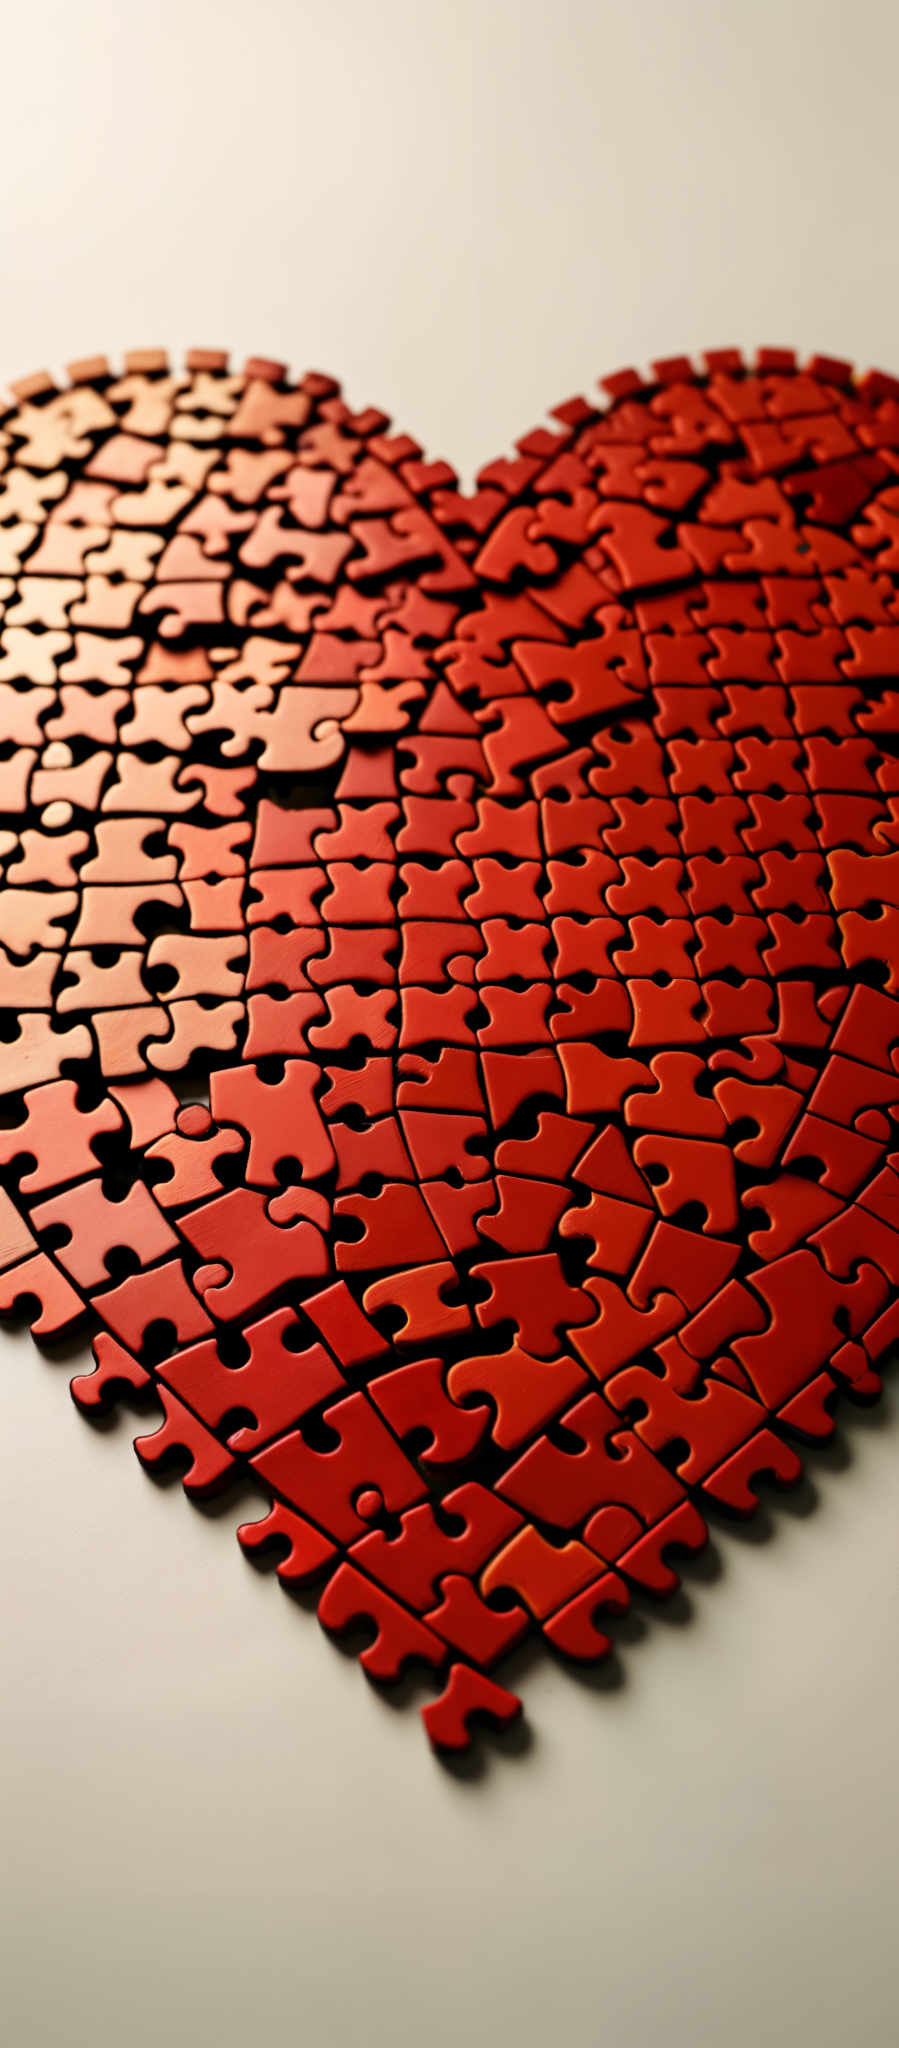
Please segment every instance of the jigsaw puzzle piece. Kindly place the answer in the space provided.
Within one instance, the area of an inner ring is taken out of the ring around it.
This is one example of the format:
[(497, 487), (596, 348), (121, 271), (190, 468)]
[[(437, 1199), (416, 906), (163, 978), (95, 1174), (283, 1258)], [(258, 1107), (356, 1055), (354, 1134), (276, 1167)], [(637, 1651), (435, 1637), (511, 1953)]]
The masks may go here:
[(389, 1348), (385, 1340), (363, 1312), (344, 1280), (339, 1279), (330, 1286), (313, 1294), (304, 1296), (303, 1313), (318, 1331), (343, 1368), (351, 1371), (382, 1357)]
[(286, 1059), (280, 1082), (266, 1083), (260, 1078), (258, 1066), (244, 1065), (214, 1073), (210, 1083), (211, 1110), (219, 1123), (237, 1125), (249, 1138), (248, 1178), (257, 1186), (277, 1186), (276, 1167), (282, 1160), (295, 1160), (305, 1179), (316, 1179), (329, 1172), (334, 1164), (333, 1143), (316, 1102), (321, 1072), (312, 1061)]
[(464, 1301), (449, 1302), (444, 1298), (450, 1289), (458, 1289), (458, 1276), (455, 1266), (447, 1259), (432, 1264), (419, 1266), (392, 1274), (365, 1287), (363, 1298), (365, 1310), (370, 1316), (385, 1312), (394, 1320), (400, 1318), (392, 1332), (392, 1342), (397, 1345), (428, 1343), (471, 1329), (470, 1311)]
[(20, 1313), (29, 1303), (35, 1304), (36, 1312), (29, 1318), (29, 1326), (35, 1336), (56, 1336), (72, 1327), (84, 1313), (85, 1303), (51, 1259), (42, 1252), (35, 1252), (32, 1256), (22, 1259), (0, 1271), (0, 1314)]
[(181, 1481), (189, 1497), (203, 1498), (217, 1491), (237, 1474), (237, 1466), (231, 1454), (199, 1420), (161, 1383), (156, 1389), (165, 1416), (158, 1430), (135, 1438), (134, 1448), (145, 1468), (162, 1469), (174, 1462), (189, 1460)]
[(153, 1190), (156, 1203), (165, 1210), (191, 1205), (220, 1192), (223, 1187), (216, 1168), (223, 1158), (243, 1151), (243, 1139), (240, 1131), (217, 1128), (204, 1105), (192, 1104), (178, 1110), (174, 1119), (175, 1128), (148, 1145), (144, 1157), (151, 1169), (160, 1168), (159, 1176), (154, 1171)]
[(478, 1665), (490, 1666), (508, 1652), (526, 1635), (529, 1625), (528, 1611), (517, 1602), (500, 1610), (489, 1605), (470, 1578), (461, 1574), (447, 1574), (441, 1582), (439, 1602), (425, 1613), (424, 1620), (451, 1648)]
[(92, 1307), (117, 1338), (135, 1353), (140, 1353), (157, 1332), (167, 1339), (172, 1332), (178, 1344), (186, 1345), (210, 1332), (213, 1326), (199, 1299), (191, 1288), (180, 1259), (172, 1258), (155, 1267), (133, 1274), (122, 1283), (92, 1295)]
[(409, 1509), (400, 1516), (400, 1530), (394, 1535), (378, 1528), (353, 1544), (350, 1555), (406, 1605), (422, 1613), (434, 1604), (442, 1578), (473, 1577), (521, 1523), (520, 1513), (477, 1482), (468, 1481), (446, 1493), (438, 1507), (429, 1500)]
[(93, 1145), (96, 1138), (122, 1130), (122, 1116), (116, 1103), (106, 1097), (90, 1110), (80, 1103), (78, 1085), (70, 1079), (61, 1079), (24, 1091), (24, 1115), (20, 1123), (0, 1129), (0, 1165), (9, 1166), (28, 1157), (34, 1162), (27, 1173), (20, 1174), (19, 1186), (23, 1195), (29, 1196), (54, 1186), (96, 1174), (99, 1162)]
[(513, 1325), (522, 1348), (533, 1355), (550, 1360), (559, 1354), (559, 1332), (571, 1331), (595, 1320), (595, 1305), (587, 1291), (567, 1282), (557, 1252), (547, 1252), (536, 1255), (509, 1257), (501, 1261), (482, 1261), (472, 1267), (472, 1278), (490, 1292), (476, 1304), (476, 1315), (481, 1326), (488, 1329), (507, 1322)]
[(314, 1519), (335, 1542), (346, 1544), (365, 1533), (367, 1522), (386, 1509), (395, 1515), (422, 1498), (426, 1490), (421, 1479), (362, 1391), (344, 1397), (323, 1411), (320, 1425), (328, 1440), (336, 1438), (333, 1448), (314, 1448), (297, 1428), (250, 1458), (255, 1471), (301, 1513)]
[[(504, 1352), (479, 1354), (458, 1360), (450, 1366), (445, 1379), (451, 1400), (471, 1409), (472, 1397), (487, 1396), (493, 1411), (490, 1435), (503, 1450), (514, 1450), (589, 1386), (587, 1375), (575, 1361), (564, 1354), (548, 1360), (530, 1355), (517, 1341)], [(474, 1413), (479, 1416), (481, 1409), (475, 1406)]]
[(110, 1276), (109, 1261), (113, 1254), (126, 1249), (139, 1267), (146, 1269), (177, 1246), (177, 1239), (150, 1192), (141, 1182), (135, 1182), (121, 1199), (109, 1201), (100, 1176), (79, 1181), (73, 1188), (38, 1204), (30, 1211), (34, 1228), (51, 1242), (56, 1257), (78, 1286), (88, 1291), (105, 1284)]
[(503, 1475), (496, 1489), (520, 1510), (561, 1531), (581, 1526), (602, 1504), (629, 1506), (645, 1524), (657, 1519), (684, 1500), (684, 1486), (651, 1453), (654, 1447), (629, 1428), (619, 1408), (594, 1391), (564, 1411), (553, 1431), (538, 1436)]
[(527, 1522), (492, 1558), (479, 1575), (478, 1584), (482, 1593), (511, 1592), (519, 1597), (534, 1618), (542, 1623), (590, 1585), (599, 1580), (603, 1569), (596, 1554), (575, 1538), (559, 1544), (552, 1543), (531, 1524)]
[(219, 1318), (229, 1319), (247, 1313), (284, 1284), (316, 1278), (327, 1272), (330, 1260), (319, 1225), (302, 1217), (291, 1224), (279, 1224), (273, 1217), (272, 1206), (262, 1192), (240, 1186), (210, 1200), (179, 1219), (179, 1230), (205, 1262), (195, 1278), (206, 1307)]
[(89, 1373), (75, 1375), (70, 1382), (70, 1393), (77, 1406), (85, 1412), (97, 1411), (104, 1412), (126, 1387), (140, 1394), (152, 1386), (151, 1376), (130, 1352), (106, 1331), (99, 1331), (93, 1340), (92, 1349), (95, 1365)]
[(422, 1719), (430, 1741), (437, 1750), (458, 1752), (469, 1748), (472, 1737), (472, 1724), (486, 1723), (504, 1729), (521, 1715), (521, 1702), (519, 1698), (470, 1666), (457, 1662), (451, 1666), (447, 1684), (441, 1696), (421, 1709)]
[(370, 1386), (371, 1398), (398, 1439), (426, 1465), (461, 1462), (472, 1456), (483, 1438), (488, 1420), (486, 1408), (461, 1407), (452, 1397), (452, 1388), (445, 1389), (443, 1362), (437, 1357), (413, 1361), (375, 1379)]
[(422, 1661), (434, 1669), (440, 1669), (447, 1659), (447, 1646), (419, 1618), (413, 1615), (351, 1564), (343, 1561), (330, 1579), (318, 1603), (318, 1619), (329, 1632), (340, 1633), (356, 1622), (369, 1623), (375, 1631), (373, 1639), (359, 1654), (359, 1661), (369, 1676), (382, 1681), (396, 1681), (411, 1660)]
[(240, 1525), (236, 1533), (244, 1553), (264, 1555), (276, 1547), (283, 1550), (275, 1569), (282, 1583), (304, 1585), (315, 1579), (338, 1554), (336, 1546), (301, 1515), (276, 1501), (269, 1512), (259, 1521)]
[(682, 1499), (679, 1504), (645, 1526), (631, 1509), (614, 1506), (602, 1507), (590, 1518), (583, 1531), (583, 1540), (605, 1560), (614, 1563), (616, 1570), (654, 1594), (663, 1595), (676, 1589), (679, 1579), (669, 1557), (672, 1551), (695, 1552), (703, 1548), (708, 1538), (707, 1526), (694, 1502)]

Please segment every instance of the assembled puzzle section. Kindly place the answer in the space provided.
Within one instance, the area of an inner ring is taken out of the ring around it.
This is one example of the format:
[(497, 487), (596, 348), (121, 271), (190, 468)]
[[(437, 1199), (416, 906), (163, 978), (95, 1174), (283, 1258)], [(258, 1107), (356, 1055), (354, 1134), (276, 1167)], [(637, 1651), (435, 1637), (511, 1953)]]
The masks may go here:
[(379, 1681), (419, 1664), (443, 1690), (423, 1716), (437, 1747), (464, 1748), (474, 1718), (508, 1722), (520, 1703), (490, 1672), (528, 1634), (574, 1660), (600, 1659), (634, 1585), (661, 1594), (678, 1583), (671, 1557), (705, 1541), (704, 1501), (749, 1514), (760, 1477), (795, 1480), (801, 1442), (829, 1434), (837, 1394), (868, 1400), (899, 1327), (899, 808), (899, 385), (828, 359), (722, 351), (608, 379), (603, 401), (573, 400), (465, 491), (377, 412), (352, 413), (331, 379), (199, 350), (177, 371), (156, 351), (74, 365), (66, 389), (41, 376), (19, 383), (0, 427), (1, 1002), (0, 1310), (27, 1314), (42, 1340), (86, 1321), (95, 1362), (71, 1387), (88, 1412), (126, 1390), (159, 1411), (135, 1447), (148, 1468), (176, 1458), (192, 1496), (253, 1476), (269, 1510), (238, 1532), (247, 1553), (273, 1551), (283, 1582), (321, 1585), (318, 1615), (331, 1632), (365, 1624), (364, 1669)]

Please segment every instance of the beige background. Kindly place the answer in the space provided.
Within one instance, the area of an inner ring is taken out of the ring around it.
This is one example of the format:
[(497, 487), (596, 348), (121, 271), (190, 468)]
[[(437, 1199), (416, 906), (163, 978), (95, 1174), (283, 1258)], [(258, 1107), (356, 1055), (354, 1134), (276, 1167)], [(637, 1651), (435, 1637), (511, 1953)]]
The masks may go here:
[[(899, 1684), (899, 1401), (851, 1426), (848, 1449), (816, 1461), (813, 1490), (776, 1517), (770, 1542), (723, 1534), (684, 1602), (630, 1631), (619, 1685), (579, 1683), (547, 1663), (526, 1680), (531, 1746), (488, 1747), (480, 1776), (452, 1775), (429, 1755), (414, 1712), (385, 1705), (303, 1612), (239, 1558), (229, 1515), (205, 1517), (140, 1474), (124, 1427), (97, 1436), (69, 1405), (65, 1369), (4, 1338), (0, 1510), (2, 1632), (0, 2006), (10, 2048), (302, 2042), (310, 2048), (456, 2048), (457, 2042), (658, 2048), (779, 2043), (886, 2048), (899, 2029), (894, 1903), (899, 1804), (895, 1701)], [(895, 250), (899, 15), (874, 3), (543, 0), (252, 0), (45, 0), (7, 13), (3, 35), (0, 377), (131, 343), (226, 343), (337, 371), (358, 403), (374, 400), (468, 472), (598, 372), (701, 344), (789, 342), (899, 367)]]

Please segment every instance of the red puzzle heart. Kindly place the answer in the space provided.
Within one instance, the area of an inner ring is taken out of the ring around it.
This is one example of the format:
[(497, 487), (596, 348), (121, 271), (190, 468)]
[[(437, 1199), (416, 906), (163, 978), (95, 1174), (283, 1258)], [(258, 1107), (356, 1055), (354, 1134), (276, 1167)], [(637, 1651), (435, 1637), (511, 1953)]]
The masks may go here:
[(38, 1303), (33, 1329), (49, 1338), (89, 1313), (97, 1368), (72, 1385), (87, 1410), (127, 1387), (161, 1404), (162, 1425), (136, 1443), (147, 1466), (180, 1457), (189, 1494), (255, 1474), (270, 1510), (239, 1533), (247, 1551), (275, 1545), (283, 1581), (324, 1580), (317, 1612), (330, 1630), (368, 1623), (364, 1667), (386, 1681), (415, 1659), (447, 1679), (424, 1717), (437, 1745), (463, 1747), (472, 1712), (510, 1718), (519, 1702), (485, 1673), (531, 1630), (571, 1658), (601, 1658), (632, 1583), (659, 1592), (677, 1584), (668, 1553), (704, 1542), (703, 1500), (750, 1513), (759, 1475), (796, 1479), (796, 1441), (829, 1433), (834, 1395), (874, 1396), (877, 1361), (899, 1332), (899, 1182), (892, 1121), (899, 1096), (899, 695), (899, 383), (769, 349), (749, 369), (732, 350), (607, 380), (608, 405), (576, 399), (481, 474), (473, 494), (374, 411), (352, 414), (329, 379), (194, 351), (180, 376), (155, 352), (73, 366), (71, 388), (27, 379), (2, 423), (3, 954), (0, 1308)]

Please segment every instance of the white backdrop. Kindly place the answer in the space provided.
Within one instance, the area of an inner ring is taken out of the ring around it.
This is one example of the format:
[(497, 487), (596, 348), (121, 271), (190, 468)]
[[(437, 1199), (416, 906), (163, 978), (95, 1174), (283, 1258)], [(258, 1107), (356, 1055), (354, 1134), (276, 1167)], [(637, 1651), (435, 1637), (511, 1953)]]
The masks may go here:
[[(478, 1775), (451, 1774), (428, 1753), (414, 1709), (386, 1705), (305, 1613), (242, 1561), (232, 1534), (241, 1511), (203, 1516), (139, 1472), (125, 1426), (96, 1435), (70, 1407), (64, 1369), (8, 1336), (1, 1354), (0, 1511), (2, 1633), (0, 2007), (11, 2048), (297, 2041), (315, 2048), (455, 2048), (458, 2041), (592, 2048), (755, 2048), (755, 2043), (883, 2048), (898, 2035), (899, 1983), (893, 1922), (899, 1795), (894, 1706), (899, 1680), (899, 1399), (849, 1425), (844, 1447), (814, 1462), (813, 1487), (772, 1519), (767, 1542), (724, 1533), (682, 1602), (633, 1629), (617, 1684), (580, 1682), (545, 1662), (525, 1679), (531, 1744), (487, 1746)], [(467, 473), (595, 375), (632, 360), (722, 343), (788, 342), (899, 368), (896, 91), (899, 15), (871, 0), (764, 0), (729, 8), (703, 0), (429, 0), (253, 0), (157, 0), (149, 9), (101, 0), (44, 0), (3, 23), (0, 378), (136, 344), (228, 344), (341, 374), (354, 403), (374, 401)]]

